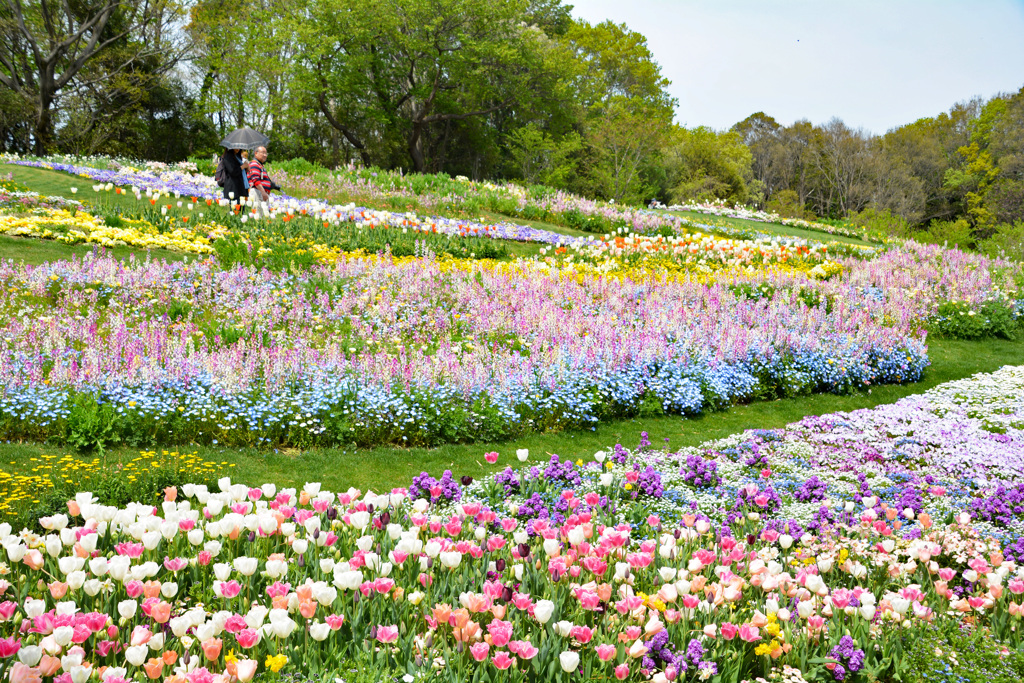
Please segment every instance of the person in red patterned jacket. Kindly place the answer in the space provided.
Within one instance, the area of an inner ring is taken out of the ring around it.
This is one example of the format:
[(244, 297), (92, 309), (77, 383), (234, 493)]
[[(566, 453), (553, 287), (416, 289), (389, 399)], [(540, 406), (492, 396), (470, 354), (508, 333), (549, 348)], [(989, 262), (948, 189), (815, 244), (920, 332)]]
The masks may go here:
[(272, 182), (264, 167), (268, 156), (267, 149), (261, 146), (256, 149), (253, 160), (249, 163), (248, 178), (250, 187), (249, 200), (255, 214), (265, 217), (269, 215), (269, 208), (268, 204)]

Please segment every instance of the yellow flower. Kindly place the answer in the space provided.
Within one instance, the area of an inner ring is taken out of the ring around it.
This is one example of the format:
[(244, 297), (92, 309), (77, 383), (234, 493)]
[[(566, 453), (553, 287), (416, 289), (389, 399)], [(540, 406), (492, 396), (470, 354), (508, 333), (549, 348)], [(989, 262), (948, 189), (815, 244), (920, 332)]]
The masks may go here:
[(237, 663), (238, 659), (234, 654), (233, 650), (229, 650), (229, 651), (225, 657), (225, 662), (230, 663), (234, 662)]
[(279, 672), (284, 665), (288, 663), (288, 657), (282, 654), (279, 654), (272, 657), (268, 655), (265, 664), (271, 671), (275, 673)]

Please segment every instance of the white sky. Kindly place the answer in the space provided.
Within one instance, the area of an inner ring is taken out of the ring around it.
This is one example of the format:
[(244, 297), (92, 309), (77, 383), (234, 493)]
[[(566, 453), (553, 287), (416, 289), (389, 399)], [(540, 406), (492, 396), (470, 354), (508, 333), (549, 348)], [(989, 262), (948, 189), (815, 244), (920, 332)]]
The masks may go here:
[(1024, 0), (683, 0), (564, 0), (574, 6), (573, 15), (596, 24), (609, 18), (645, 35), (653, 56), (672, 83), (669, 90), (678, 99), (677, 122), (690, 128), (701, 124), (722, 130), (760, 110), (786, 125), (804, 117), (819, 125), (837, 115), (849, 125), (876, 133), (948, 110), (955, 103), (979, 95), (986, 99), (1000, 92), (1017, 92), (1024, 84)]

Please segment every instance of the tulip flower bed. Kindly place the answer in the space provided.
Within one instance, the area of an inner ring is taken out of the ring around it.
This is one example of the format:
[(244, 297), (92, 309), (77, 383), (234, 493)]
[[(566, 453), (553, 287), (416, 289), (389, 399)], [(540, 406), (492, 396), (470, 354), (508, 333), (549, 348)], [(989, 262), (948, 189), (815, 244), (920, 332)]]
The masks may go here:
[(150, 679), (182, 683), (226, 683), (294, 673), (303, 680), (334, 681), (355, 666), (380, 680), (481, 681), (738, 681), (767, 676), (810, 682), (915, 680), (921, 666), (953, 668), (941, 649), (971, 633), (995, 645), (994, 664), (1016, 675), (1024, 673), (1020, 624), (1024, 578), (1020, 480), (1024, 464), (1024, 367), (1007, 367), (872, 410), (810, 418), (776, 431), (750, 431), (672, 454), (642, 442), (633, 451), (620, 446), (577, 460), (553, 457), (546, 466), (521, 465), (479, 481), (424, 475), (392, 492), (326, 491), (313, 482), (298, 490), (220, 480), (216, 487), (188, 484), (167, 490), (162, 503), (111, 506), (84, 490), (68, 501), (68, 513), (40, 519), (42, 534), (0, 526), (0, 679), (121, 682)]
[[(625, 231), (648, 235), (669, 233), (686, 235), (696, 230), (728, 238), (762, 241), (775, 247), (809, 249), (821, 246), (803, 240), (744, 229), (696, 223), (681, 217), (588, 200), (548, 188), (538, 194), (513, 184), (476, 183), (463, 178), (454, 180), (443, 176), (407, 176), (378, 170), (350, 169), (319, 175), (314, 179), (277, 174), (282, 181), (319, 196), (344, 196), (379, 205), (394, 197), (411, 199), (418, 209), (474, 216), (485, 208), (518, 218), (546, 220), (569, 228), (595, 233)], [(304, 199), (275, 195), (269, 203), (273, 217), (288, 219), (298, 214), (312, 216), (329, 226), (348, 223), (462, 237), (485, 237), (565, 246), (587, 241), (580, 238), (509, 222), (490, 223), (481, 219), (454, 219), (437, 216), (425, 217), (413, 213), (357, 208), (355, 204), (337, 205), (321, 199)], [(180, 167), (168, 168), (148, 162), (120, 163), (114, 160), (59, 158), (36, 160), (7, 156), (9, 163), (63, 171), (103, 185), (131, 186), (139, 196), (142, 192), (220, 200), (220, 190), (210, 176), (194, 174)], [(845, 244), (833, 242), (827, 246), (835, 254), (871, 253)]]
[(0, 309), (9, 321), (0, 340), (0, 431), (6, 438), (67, 439), (86, 431), (133, 443), (311, 444), (437, 443), (588, 426), (611, 416), (660, 413), (694, 414), (742, 400), (824, 391), (843, 393), (871, 384), (916, 381), (928, 361), (913, 312), (885, 322), (883, 304), (851, 292), (826, 310), (796, 287), (779, 286), (773, 295), (754, 299), (732, 285), (683, 281), (643, 284), (611, 278), (576, 278), (562, 272), (546, 273), (528, 264), (470, 264), (431, 259), (339, 259), (334, 267), (277, 275), (241, 267), (225, 271), (213, 264), (124, 263), (92, 257), (35, 268), (0, 264)]

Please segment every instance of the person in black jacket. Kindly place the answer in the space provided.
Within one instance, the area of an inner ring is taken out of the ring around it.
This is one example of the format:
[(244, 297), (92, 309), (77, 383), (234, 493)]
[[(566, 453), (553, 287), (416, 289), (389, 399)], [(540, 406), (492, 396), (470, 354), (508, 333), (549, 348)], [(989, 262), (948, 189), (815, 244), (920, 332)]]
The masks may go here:
[(224, 170), (223, 197), (236, 204), (240, 203), (242, 197), (249, 197), (249, 184), (247, 178), (249, 163), (241, 149), (225, 149), (222, 161)]

